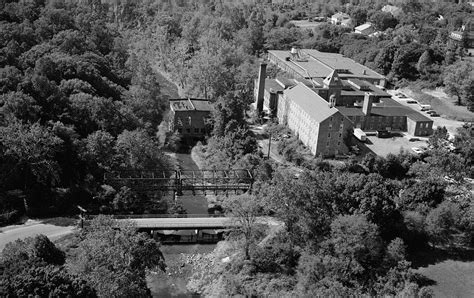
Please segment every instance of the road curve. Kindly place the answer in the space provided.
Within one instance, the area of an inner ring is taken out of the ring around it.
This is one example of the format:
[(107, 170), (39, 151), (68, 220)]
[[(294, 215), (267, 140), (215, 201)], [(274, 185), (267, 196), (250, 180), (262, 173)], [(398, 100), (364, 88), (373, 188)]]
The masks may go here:
[(50, 240), (54, 240), (62, 236), (70, 233), (74, 231), (75, 226), (69, 226), (65, 227), (48, 224), (44, 224), (38, 221), (28, 220), (25, 224), (21, 225), (17, 225), (0, 228), (0, 253), (7, 243), (14, 241), (18, 239), (22, 239), (40, 234), (46, 235)]

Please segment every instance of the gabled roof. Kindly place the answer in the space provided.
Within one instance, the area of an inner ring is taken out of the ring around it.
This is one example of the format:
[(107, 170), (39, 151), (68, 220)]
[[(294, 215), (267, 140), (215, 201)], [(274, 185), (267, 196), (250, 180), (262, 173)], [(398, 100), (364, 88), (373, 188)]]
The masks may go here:
[(342, 83), (340, 78), (336, 70), (333, 70), (324, 80), (323, 82), (325, 86), (338, 86), (342, 87)]
[(297, 105), (309, 115), (314, 121), (318, 122), (322, 122), (331, 116), (339, 112), (337, 108), (329, 106), (329, 103), (317, 94), (309, 87), (302, 83), (298, 83), (295, 87), (286, 90), (285, 93), (288, 98)]
[(371, 28), (373, 26), (372, 23), (367, 23), (363, 24), (354, 28), (356, 29), (354, 30), (361, 31)]

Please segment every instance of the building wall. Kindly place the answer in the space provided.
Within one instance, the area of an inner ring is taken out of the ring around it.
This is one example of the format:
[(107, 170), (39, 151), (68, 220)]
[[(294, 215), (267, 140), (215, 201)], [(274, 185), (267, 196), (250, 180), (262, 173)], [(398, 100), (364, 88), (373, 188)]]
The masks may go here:
[(279, 95), (277, 101), (278, 102), (277, 115), (278, 121), (280, 124), (287, 125), (288, 113), (288, 108), (289, 110), (288, 104), (289, 106), (289, 101), (287, 98), (286, 94), (285, 93)]
[(319, 133), (317, 146), (315, 151), (313, 154), (324, 157), (347, 153), (348, 149), (344, 142), (344, 138), (346, 137), (349, 132), (347, 131), (352, 127), (352, 123), (339, 112), (324, 120), (319, 126)]
[(296, 134), (301, 142), (310, 149), (311, 153), (317, 156), (332, 156), (339, 154), (347, 153), (348, 149), (344, 143), (344, 139), (352, 125), (350, 121), (339, 112), (321, 122), (319, 122), (312, 118), (294, 102), (290, 102), (289, 105), (287, 121), (288, 127)]
[(407, 132), (412, 135), (415, 136), (426, 136), (431, 135), (433, 131), (432, 127), (434, 122), (430, 121), (415, 121), (409, 118), (407, 120), (407, 128), (408, 126)]
[(366, 131), (386, 130), (393, 131), (407, 131), (407, 116), (378, 116), (372, 115), (370, 116), (350, 116), (348, 117), (356, 128), (360, 128)]
[(205, 118), (207, 118), (211, 115), (209, 111), (201, 111), (191, 110), (181, 111), (170, 111), (170, 130), (174, 131), (178, 131), (183, 137), (201, 137), (205, 135), (206, 129)]

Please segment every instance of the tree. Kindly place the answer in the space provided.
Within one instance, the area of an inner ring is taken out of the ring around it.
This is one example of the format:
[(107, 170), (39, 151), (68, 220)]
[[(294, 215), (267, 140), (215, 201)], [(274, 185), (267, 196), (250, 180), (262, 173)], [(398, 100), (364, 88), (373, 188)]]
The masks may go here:
[(261, 231), (258, 227), (258, 223), (257, 219), (261, 212), (261, 208), (258, 204), (255, 197), (245, 194), (244, 195), (228, 198), (224, 203), (224, 207), (228, 215), (233, 218), (233, 223), (237, 226), (233, 231), (233, 237), (243, 237), (243, 249), (245, 260), (250, 260), (250, 248), (252, 244), (254, 244), (257, 237)]
[(444, 146), (448, 140), (449, 136), (449, 134), (445, 126), (442, 127), (438, 126), (431, 136), (430, 136), (428, 140), (428, 144), (432, 146), (432, 148), (437, 149), (444, 148)]
[(380, 11), (377, 11), (371, 15), (369, 19), (375, 25), (376, 29), (380, 31), (384, 31), (389, 28), (395, 28), (395, 27), (398, 23), (397, 19), (393, 17), (392, 13)]
[(445, 90), (449, 95), (457, 97), (458, 103), (459, 105), (464, 104), (471, 106), (474, 102), (474, 63), (470, 61), (465, 60), (461, 60), (445, 68), (444, 79)]
[(451, 244), (453, 239), (453, 235), (458, 231), (458, 222), (460, 218), (460, 211), (458, 206), (454, 203), (447, 201), (441, 204), (436, 208), (429, 213), (426, 218), (426, 229), (431, 238), (435, 243), (446, 244)]
[(120, 167), (127, 169), (136, 169), (138, 170), (150, 168), (159, 168), (166, 169), (168, 168), (167, 159), (162, 153), (155, 141), (148, 135), (146, 131), (142, 129), (132, 131), (124, 130), (117, 138), (115, 146), (116, 156), (121, 162)]
[(146, 286), (145, 275), (145, 270), (159, 268), (164, 271), (164, 260), (157, 242), (145, 235), (137, 232), (131, 223), (118, 222), (110, 217), (100, 216), (90, 222), (86, 228), (70, 265), (71, 271), (87, 281), (96, 289), (99, 296), (109, 296), (138, 297), (149, 296), (149, 290)]
[(20, 239), (13, 242), (7, 243), (2, 252), (2, 257), (0, 260), (0, 292), (2, 296), (7, 296), (20, 297), (33, 295), (50, 296), (96, 297), (95, 291), (83, 280), (75, 276), (68, 273), (63, 265), (65, 262), (65, 253), (59, 249), (44, 235), (38, 235), (32, 238)]
[(11, 179), (15, 177), (22, 177), (21, 181), (23, 185), (17, 185), (17, 187), (24, 190), (27, 194), (25, 198), (25, 209), (27, 212), (31, 211), (29, 207), (31, 200), (31, 196), (28, 192), (35, 186), (41, 185), (46, 187), (50, 187), (54, 185), (60, 180), (58, 164), (54, 157), (60, 149), (63, 141), (52, 133), (51, 129), (45, 128), (38, 123), (32, 125), (26, 124), (22, 124), (17, 120), (13, 120), (8, 126), (0, 127), (0, 155), (3, 159), (5, 164), (9, 165), (8, 169), (2, 172), (1, 178), (3, 181)]
[(446, 186), (444, 182), (438, 178), (432, 177), (426, 177), (425, 179), (418, 181), (411, 185), (402, 191), (400, 195), (399, 206), (402, 210), (408, 210), (417, 211), (423, 214), (427, 214), (431, 208), (434, 208), (444, 200), (445, 190)]

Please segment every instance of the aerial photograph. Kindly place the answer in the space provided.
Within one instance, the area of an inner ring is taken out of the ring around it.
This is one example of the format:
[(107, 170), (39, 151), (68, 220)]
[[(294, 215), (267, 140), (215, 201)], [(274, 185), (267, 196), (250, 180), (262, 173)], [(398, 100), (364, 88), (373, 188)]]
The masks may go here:
[(289, 297), (474, 298), (474, 0), (0, 0), (0, 297), (132, 297)]

